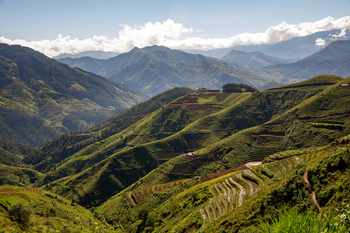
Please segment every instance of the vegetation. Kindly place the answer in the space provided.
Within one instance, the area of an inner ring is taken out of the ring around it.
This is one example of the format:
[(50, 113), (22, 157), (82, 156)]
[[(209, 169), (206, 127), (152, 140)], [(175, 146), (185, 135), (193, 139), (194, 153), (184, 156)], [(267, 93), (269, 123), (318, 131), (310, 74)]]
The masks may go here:
[[(142, 105), (134, 107), (134, 113), (125, 111), (111, 121), (107, 121), (82, 134), (68, 134), (50, 141), (37, 150), (27, 150), (16, 144), (8, 145), (11, 160), (19, 163), (0, 166), (0, 182), (21, 186), (0, 186), (0, 224), (6, 225), (10, 219), (7, 210), (17, 203), (22, 202), (43, 216), (35, 216), (30, 225), (31, 230), (44, 230), (49, 225), (51, 230), (94, 231), (96, 226), (87, 219), (100, 222), (98, 228), (106, 232), (111, 225), (116, 232), (262, 232), (268, 228), (277, 230), (291, 223), (296, 226), (305, 219), (311, 227), (330, 232), (337, 224), (347, 230), (350, 165), (349, 155), (350, 129), (348, 89), (339, 85), (350, 81), (329, 75), (331, 81), (340, 79), (338, 83), (319, 85), (328, 76), (320, 76), (309, 80), (307, 85), (290, 86), (257, 92), (222, 93), (176, 89), (169, 91), (169, 97), (160, 95)], [(51, 224), (43, 225), (45, 217), (52, 219)], [(20, 227), (17, 223), (7, 230), (14, 230)], [(191, 93), (176, 98), (182, 91)], [(159, 110), (151, 111), (152, 106), (159, 106)], [(130, 121), (130, 117), (146, 115)], [(317, 215), (320, 221), (311, 221)], [(85, 220), (79, 223), (77, 217)], [(275, 213), (283, 213), (278, 218)], [(90, 212), (79, 205), (89, 208)]]
[(15, 204), (11, 206), (8, 210), (9, 215), (10, 219), (18, 224), (22, 230), (28, 230), (28, 229), (30, 225), (30, 217), (32, 213), (32, 211), (28, 206), (23, 204), (24, 203), (15, 203)]
[(224, 85), (223, 84), (222, 90), (223, 88), (223, 92), (227, 93), (244, 92), (253, 92), (258, 91), (258, 90), (248, 85), (242, 84), (229, 83)]
[(288, 233), (301, 232), (299, 233), (320, 232), (336, 232), (343, 233), (348, 232), (349, 228), (342, 224), (339, 224), (339, 220), (336, 218), (332, 212), (328, 213), (329, 214), (325, 213), (325, 217), (320, 220), (317, 218), (316, 214), (308, 213), (299, 213), (294, 210), (280, 210), (270, 219), (271, 223), (266, 223), (266, 225), (263, 225), (261, 230), (259, 229), (255, 229), (254, 232), (269, 233), (280, 233), (284, 232)]

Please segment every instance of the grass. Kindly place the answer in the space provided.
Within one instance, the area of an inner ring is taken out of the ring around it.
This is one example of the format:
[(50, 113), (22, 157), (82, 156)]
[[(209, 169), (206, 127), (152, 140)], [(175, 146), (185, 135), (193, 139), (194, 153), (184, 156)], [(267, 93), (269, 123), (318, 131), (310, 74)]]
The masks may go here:
[(323, 128), (338, 129), (343, 129), (345, 126), (341, 124), (337, 124), (321, 123), (312, 123), (311, 125), (314, 127)]
[(274, 215), (269, 216), (269, 222), (264, 223), (261, 225), (261, 229), (255, 229), (255, 232), (260, 233), (300, 233), (323, 232), (332, 232), (343, 233), (348, 232), (349, 229), (346, 228), (346, 226), (340, 226), (337, 222), (336, 216), (330, 211), (327, 215), (323, 215), (321, 219), (318, 218), (316, 214), (310, 213), (299, 213), (294, 210), (281, 209)]

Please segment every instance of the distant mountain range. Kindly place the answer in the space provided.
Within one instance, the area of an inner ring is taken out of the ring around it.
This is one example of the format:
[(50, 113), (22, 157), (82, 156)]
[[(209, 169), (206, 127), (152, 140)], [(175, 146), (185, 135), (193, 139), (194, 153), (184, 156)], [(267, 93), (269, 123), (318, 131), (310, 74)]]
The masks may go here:
[(72, 68), (47, 57), (40, 53), (25, 47), (0, 44), (0, 139), (28, 144), (35, 147), (60, 134), (75, 131), (81, 131), (133, 105), (146, 100), (147, 96), (100, 76), (76, 68)]
[(318, 75), (325, 74), (331, 74), (339, 76), (346, 78), (350, 76), (350, 40), (345, 41), (335, 41), (330, 44), (325, 48), (320, 51), (309, 56), (299, 61), (293, 63), (287, 64), (281, 64), (263, 67), (257, 70), (258, 73), (263, 74), (268, 77), (274, 77), (275, 80), (279, 82), (295, 82), (305, 80)]
[[(350, 37), (345, 36), (343, 37), (334, 37), (340, 34), (341, 30), (337, 29), (338, 30), (334, 30), (322, 32), (318, 32), (308, 36), (300, 37), (296, 37), (289, 40), (280, 42), (275, 44), (249, 45), (250, 46), (237, 46), (225, 49), (221, 49), (205, 51), (197, 50), (184, 50), (190, 53), (200, 54), (221, 59), (223, 57), (232, 50), (238, 50), (246, 52), (254, 52), (259, 51), (270, 56), (277, 57), (282, 59), (291, 60), (299, 60), (319, 51), (329, 44), (336, 40), (346, 40)], [(315, 42), (317, 38), (322, 38), (325, 42), (325, 46), (317, 46)], [(350, 30), (346, 30), (347, 36), (350, 32)]]
[(114, 57), (120, 54), (121, 53), (112, 52), (94, 51), (86, 51), (79, 53), (75, 54), (71, 54), (67, 53), (61, 54), (55, 57), (54, 58), (54, 59), (67, 58), (73, 58), (90, 57), (100, 59), (108, 59), (112, 57)]
[(78, 67), (82, 69), (102, 75), (112, 80), (123, 84), (132, 89), (140, 91), (148, 95), (153, 96), (174, 87), (185, 86), (193, 89), (197, 89), (202, 87), (220, 89), (225, 83), (241, 83), (256, 86), (261, 86), (267, 83), (268, 79), (239, 67), (220, 60), (199, 55), (187, 53), (179, 50), (172, 50), (168, 48), (160, 46), (152, 46), (141, 49), (135, 48), (129, 52), (106, 60), (85, 57), (76, 59), (67, 58), (57, 60), (73, 67)]

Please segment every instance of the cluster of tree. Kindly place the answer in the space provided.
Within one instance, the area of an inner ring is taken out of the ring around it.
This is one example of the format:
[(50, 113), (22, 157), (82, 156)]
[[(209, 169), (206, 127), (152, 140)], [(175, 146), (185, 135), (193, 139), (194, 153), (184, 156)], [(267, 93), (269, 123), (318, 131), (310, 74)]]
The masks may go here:
[(223, 92), (227, 93), (244, 92), (253, 92), (258, 91), (258, 90), (248, 85), (243, 84), (229, 83), (224, 85), (223, 84), (222, 90), (223, 88)]

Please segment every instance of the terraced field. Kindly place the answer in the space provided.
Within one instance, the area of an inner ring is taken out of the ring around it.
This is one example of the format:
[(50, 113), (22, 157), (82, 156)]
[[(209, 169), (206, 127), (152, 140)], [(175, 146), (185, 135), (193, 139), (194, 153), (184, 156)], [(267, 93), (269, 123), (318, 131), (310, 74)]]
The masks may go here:
[(304, 164), (310, 160), (309, 154), (306, 155), (296, 156), (264, 164), (240, 171), (234, 172), (230, 174), (223, 176), (223, 178), (217, 178), (218, 181), (211, 184), (210, 189), (214, 197), (210, 199), (209, 204), (200, 210), (201, 215), (203, 219), (203, 226), (226, 214), (230, 211), (242, 205), (246, 199), (259, 193), (259, 191), (267, 187), (268, 183), (274, 182), (275, 179), (287, 176), (289, 172), (299, 164)]
[(41, 195), (41, 190), (40, 190), (36, 188), (25, 187), (21, 188), (16, 188), (9, 186), (2, 186), (0, 190), (0, 207), (2, 207), (6, 209), (12, 205), (13, 203), (22, 201), (23, 203), (31, 202), (30, 198), (23, 192), (30, 192)]
[(176, 181), (167, 183), (150, 186), (141, 187), (134, 190), (130, 193), (129, 192), (129, 196), (133, 204), (135, 205), (142, 200), (142, 199), (156, 191), (161, 191), (165, 189), (172, 188), (181, 185), (183, 185), (186, 180), (180, 180)]

